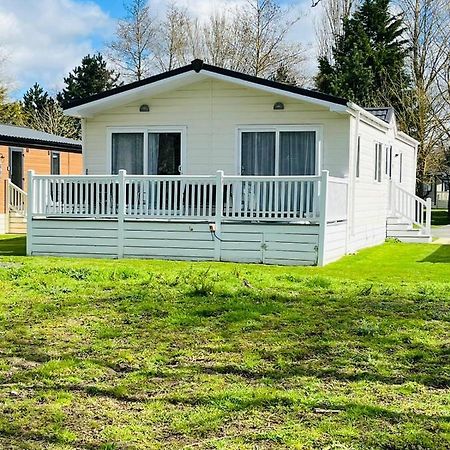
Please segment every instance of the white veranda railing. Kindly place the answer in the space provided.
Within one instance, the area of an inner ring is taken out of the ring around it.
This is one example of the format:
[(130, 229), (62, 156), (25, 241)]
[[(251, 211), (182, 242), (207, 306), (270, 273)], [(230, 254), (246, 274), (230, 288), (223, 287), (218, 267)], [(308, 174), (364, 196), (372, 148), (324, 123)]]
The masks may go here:
[(392, 213), (401, 217), (409, 221), (427, 234), (431, 234), (431, 199), (427, 199), (426, 201), (406, 190), (394, 182), (391, 182), (390, 189), (390, 208)]
[(120, 171), (119, 175), (91, 176), (45, 176), (30, 174), (31, 213), (35, 216), (95, 218), (110, 218), (119, 217), (141, 219), (178, 219), (213, 220), (218, 218), (227, 221), (279, 221), (284, 222), (297, 221), (316, 222), (322, 217), (320, 197), (324, 192), (331, 201), (327, 210), (331, 220), (345, 220), (347, 213), (347, 181), (328, 177), (328, 173), (324, 171), (321, 176), (224, 176), (220, 170), (216, 175), (194, 176), (146, 176), (126, 175), (125, 171)]
[(17, 186), (9, 179), (7, 181), (7, 203), (8, 211), (13, 212), (25, 217), (27, 210), (27, 193), (23, 190)]

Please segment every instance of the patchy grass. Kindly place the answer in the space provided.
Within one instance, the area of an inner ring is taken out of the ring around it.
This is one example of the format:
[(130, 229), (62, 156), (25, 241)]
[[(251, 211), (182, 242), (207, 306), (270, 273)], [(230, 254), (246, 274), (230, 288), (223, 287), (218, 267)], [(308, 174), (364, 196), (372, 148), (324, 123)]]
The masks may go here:
[(448, 215), (448, 211), (445, 209), (433, 209), (432, 212), (432, 218), (431, 223), (432, 221), (432, 226), (441, 226), (450, 224), (449, 216)]
[(111, 261), (10, 257), (0, 258), (0, 448), (8, 449), (208, 449), (370, 449), (403, 450), (444, 449), (450, 448), (450, 369), (449, 364), (450, 332), (450, 246), (388, 244), (343, 259), (325, 268), (288, 268), (230, 264), (147, 261)]

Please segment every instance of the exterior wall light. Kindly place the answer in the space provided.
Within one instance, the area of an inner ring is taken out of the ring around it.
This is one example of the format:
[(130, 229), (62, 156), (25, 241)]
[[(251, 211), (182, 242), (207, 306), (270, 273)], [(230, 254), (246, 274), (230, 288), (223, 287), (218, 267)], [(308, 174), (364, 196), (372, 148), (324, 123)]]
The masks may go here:
[(150, 109), (149, 105), (145, 104), (144, 104), (140, 106), (139, 111), (142, 112), (149, 112), (150, 110)]
[(273, 107), (274, 110), (284, 110), (285, 108), (284, 103), (280, 102), (276, 102)]

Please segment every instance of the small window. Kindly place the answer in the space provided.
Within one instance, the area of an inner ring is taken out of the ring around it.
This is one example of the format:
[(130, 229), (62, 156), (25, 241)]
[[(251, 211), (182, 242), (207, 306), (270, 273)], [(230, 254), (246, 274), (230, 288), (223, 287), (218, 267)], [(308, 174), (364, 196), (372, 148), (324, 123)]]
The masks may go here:
[(376, 142), (375, 147), (375, 168), (374, 166), (375, 172), (374, 170), (375, 181), (380, 182), (381, 182), (382, 178), (382, 144)]
[(392, 175), (393, 157), (393, 148), (391, 145), (389, 148), (389, 169), (388, 173), (389, 179), (392, 179)]
[(362, 137), (358, 136), (357, 146), (356, 163), (356, 177), (359, 178), (360, 176), (360, 160), (361, 142), (361, 138)]
[(51, 152), (51, 175), (60, 175), (61, 173), (60, 157), (60, 153), (58, 152)]

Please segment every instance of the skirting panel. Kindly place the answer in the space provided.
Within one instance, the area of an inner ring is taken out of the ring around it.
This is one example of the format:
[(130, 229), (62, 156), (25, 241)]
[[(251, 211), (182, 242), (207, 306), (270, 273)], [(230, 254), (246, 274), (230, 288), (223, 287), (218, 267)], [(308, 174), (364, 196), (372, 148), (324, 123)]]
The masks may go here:
[(224, 223), (217, 235), (210, 232), (208, 223), (169, 222), (157, 221), (125, 221), (120, 231), (116, 220), (80, 220), (32, 219), (30, 251), (32, 255), (49, 255), (87, 257), (105, 257), (144, 258), (203, 261), (214, 260), (255, 263), (290, 265), (316, 265), (318, 255), (319, 225)]

